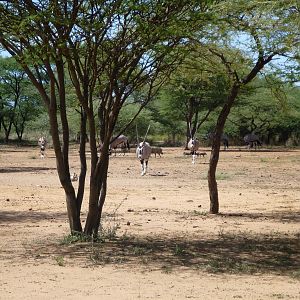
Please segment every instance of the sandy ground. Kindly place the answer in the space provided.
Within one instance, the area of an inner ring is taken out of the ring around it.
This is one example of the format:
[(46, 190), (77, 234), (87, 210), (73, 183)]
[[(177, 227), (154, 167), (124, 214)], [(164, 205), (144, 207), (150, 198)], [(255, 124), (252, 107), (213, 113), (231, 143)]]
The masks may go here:
[[(208, 167), (209, 149), (203, 149), (208, 155), (204, 158), (198, 158), (193, 166), (190, 156), (185, 156), (181, 148), (166, 148), (162, 157), (150, 157), (148, 174), (140, 177), (140, 166), (133, 153), (128, 153), (124, 156), (111, 157), (109, 170), (108, 191), (103, 217), (102, 234), (104, 240), (100, 243), (80, 242), (74, 243), (68, 238), (69, 230), (63, 191), (57, 177), (53, 150), (47, 150), (47, 157), (40, 160), (37, 148), (15, 148), (1, 145), (0, 153), (0, 299), (300, 299), (300, 150), (277, 149), (272, 151), (231, 151), (221, 152), (217, 173), (220, 203), (220, 215), (209, 215), (209, 200), (206, 176)], [(75, 147), (71, 153), (71, 171), (79, 173), (78, 152)], [(82, 212), (82, 221), (86, 220), (87, 204), (87, 193)]]

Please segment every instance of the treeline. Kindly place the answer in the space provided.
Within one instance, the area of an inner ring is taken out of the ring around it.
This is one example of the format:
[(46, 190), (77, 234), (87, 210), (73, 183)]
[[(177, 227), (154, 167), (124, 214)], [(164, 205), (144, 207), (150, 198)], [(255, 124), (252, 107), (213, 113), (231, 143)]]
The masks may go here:
[[(226, 96), (226, 78), (224, 74), (211, 74), (204, 70), (203, 64), (195, 64), (191, 67), (189, 58), (181, 65), (155, 98), (139, 115), (126, 132), (133, 144), (136, 140), (136, 127), (140, 135), (144, 134), (148, 126), (151, 126), (149, 137), (153, 142), (173, 146), (183, 145), (190, 136), (190, 130), (205, 142), (208, 133), (213, 130), (218, 112)], [(300, 87), (284, 81), (274, 76), (258, 77), (242, 94), (233, 109), (224, 130), (230, 138), (231, 144), (243, 144), (243, 136), (250, 132), (254, 132), (260, 136), (264, 144), (294, 146), (299, 145), (300, 139)], [(0, 58), (0, 138), (7, 143), (11, 139), (18, 139), (18, 141), (35, 139), (40, 135), (49, 135), (48, 119), (45, 109), (38, 93), (24, 72), (13, 58)], [(140, 106), (134, 102), (141, 95), (134, 95), (122, 109), (116, 127), (116, 131), (121, 130), (135, 114)], [(81, 118), (75, 103), (69, 112), (72, 116), (70, 127), (71, 139), (76, 140), (79, 129), (79, 118)], [(67, 100), (71, 103), (76, 101), (74, 93), (70, 87)]]
[[(217, 116), (226, 96), (227, 88), (226, 76), (221, 72), (217, 73), (215, 68), (209, 68), (204, 61), (195, 62), (192, 55), (181, 64), (155, 97), (138, 116), (125, 133), (133, 144), (137, 139), (137, 133), (143, 136), (149, 125), (151, 129), (149, 135), (151, 142), (172, 146), (181, 146), (188, 140), (191, 134), (196, 136), (208, 144), (207, 135), (214, 130)], [(226, 123), (224, 132), (229, 136), (231, 144), (243, 144), (243, 136), (250, 132), (254, 132), (259, 135), (264, 144), (271, 145), (277, 145), (296, 146), (300, 144), (300, 87), (273, 75), (258, 77), (242, 92)], [(24, 140), (35, 140), (39, 135), (49, 135), (49, 123), (46, 110), (37, 91), (22, 69), (13, 58), (5, 57), (0, 57), (0, 139), (4, 142), (16, 139), (20, 142)], [(143, 97), (140, 93), (135, 93), (121, 110), (115, 131), (119, 132), (137, 112)], [(67, 95), (70, 106), (69, 112), (71, 116), (70, 129), (70, 138), (75, 142), (78, 138), (80, 116), (74, 92), (70, 86)]]

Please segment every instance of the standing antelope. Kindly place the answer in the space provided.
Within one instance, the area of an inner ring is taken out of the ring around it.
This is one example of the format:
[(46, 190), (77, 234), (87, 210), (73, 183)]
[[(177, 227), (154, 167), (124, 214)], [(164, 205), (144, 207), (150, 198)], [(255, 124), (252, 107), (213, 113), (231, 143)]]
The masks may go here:
[(256, 151), (257, 146), (261, 146), (262, 144), (259, 138), (256, 134), (252, 133), (250, 133), (246, 135), (245, 134), (244, 139), (245, 143), (247, 144), (249, 149), (254, 147)]
[(195, 158), (197, 154), (197, 150), (199, 149), (200, 145), (200, 143), (198, 139), (196, 138), (191, 138), (188, 144), (188, 148), (191, 152), (192, 156), (192, 161), (193, 165), (195, 162)]
[[(109, 146), (109, 152), (110, 156), (112, 154), (112, 150), (114, 150), (116, 157), (116, 149), (120, 147), (123, 152), (123, 156), (128, 148), (128, 152), (130, 149), (130, 147), (128, 139), (125, 135), (120, 135), (120, 136), (112, 138), (112, 139)], [(102, 148), (102, 143), (100, 142), (98, 146), (98, 151), (101, 152)]]
[(116, 155), (116, 149), (120, 147), (123, 151), (123, 155), (125, 155), (126, 149), (130, 150), (130, 147), (128, 139), (125, 135), (121, 135), (115, 138), (112, 138), (112, 140), (110, 144), (110, 154), (113, 148), (115, 151), (115, 157)]
[(149, 143), (144, 141), (144, 142), (139, 143), (138, 148), (137, 146), (136, 153), (137, 157), (140, 161), (141, 165), (141, 174), (142, 176), (146, 174), (147, 171), (148, 161), (151, 154), (151, 147)]
[(151, 147), (151, 153), (155, 155), (155, 158), (157, 154), (158, 154), (160, 158), (163, 153), (162, 148), (160, 147)]
[[(225, 150), (229, 148), (229, 139), (227, 135), (228, 134), (222, 133), (220, 140), (222, 144), (223, 142), (224, 150)], [(214, 139), (213, 138), (214, 133), (212, 132), (211, 132), (207, 134), (207, 138), (210, 140)]]
[(46, 147), (47, 142), (44, 136), (40, 137), (38, 140), (38, 144), (40, 147), (40, 157), (43, 158), (45, 157), (45, 153)]

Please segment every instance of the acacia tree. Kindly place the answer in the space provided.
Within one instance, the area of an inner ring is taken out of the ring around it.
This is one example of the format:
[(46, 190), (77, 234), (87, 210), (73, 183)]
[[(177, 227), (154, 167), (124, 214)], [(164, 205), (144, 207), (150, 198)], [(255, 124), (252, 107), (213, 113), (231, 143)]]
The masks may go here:
[(176, 110), (180, 118), (180, 119), (186, 123), (186, 147), (191, 137), (194, 137), (201, 126), (209, 117), (212, 112), (222, 105), (225, 99), (227, 87), (227, 80), (223, 73), (219, 71), (220, 68), (219, 63), (206, 56), (202, 48), (197, 47), (191, 51), (189, 55), (172, 76), (165, 90), (168, 96), (166, 100), (167, 100), (168, 113), (173, 115)]
[(19, 141), (22, 142), (23, 136), (25, 129), (29, 127), (28, 124), (31, 121), (35, 119), (40, 118), (42, 111), (42, 105), (41, 100), (35, 89), (32, 90), (32, 84), (28, 84), (26, 90), (26, 94), (21, 97), (16, 110), (15, 115), (13, 122), (14, 128), (17, 135)]
[(26, 79), (26, 75), (24, 71), (13, 59), (9, 58), (0, 58), (0, 80), (1, 90), (0, 88), (1, 104), (0, 121), (5, 133), (5, 141), (8, 142), (10, 134), (14, 124), (21, 99), (24, 94), (24, 87)]
[[(210, 33), (213, 39), (209, 44), (206, 40), (201, 42), (212, 55), (219, 59), (230, 81), (230, 86), (228, 90), (227, 98), (219, 114), (213, 134), (212, 145), (212, 149), (208, 174), (208, 181), (210, 201), (210, 212), (214, 214), (219, 213), (219, 202), (216, 175), (216, 170), (219, 158), (220, 140), (228, 115), (239, 94), (244, 88), (248, 84), (269, 64), (277, 57), (295, 51), (299, 45), (299, 30), (296, 20), (299, 20), (299, 7), (296, 1), (239, 1), (232, 0), (228, 1), (221, 1), (215, 9), (217, 16), (217, 23), (213, 24)], [(212, 32), (212, 28), (215, 28), (215, 36)]]
[[(42, 97), (47, 108), (50, 121), (51, 133), (56, 159), (58, 175), (65, 192), (71, 233), (84, 231), (87, 235), (97, 236), (100, 223), (102, 210), (106, 195), (109, 158), (108, 151), (111, 138), (120, 110), (131, 94), (138, 89), (143, 89), (145, 96), (139, 111), (149, 102), (183, 55), (184, 30), (191, 30), (195, 20), (193, 16), (194, 12), (198, 14), (202, 7), (198, 7), (194, 10), (193, 1), (181, 1), (180, 4), (172, 1), (124, 1), (119, 0), (107, 1), (32, 1), (28, 0), (19, 2), (2, 1), (0, 5), (0, 43), (22, 66)], [(81, 166), (77, 194), (70, 179), (69, 162), (69, 128), (66, 97), (66, 70), (68, 70), (81, 110), (80, 136), (80, 158)], [(85, 188), (85, 179), (87, 171), (85, 140), (87, 127), (90, 135), (89, 144), (91, 155), (89, 201), (89, 208), (84, 230), (81, 225), (80, 214)], [(102, 148), (99, 158), (97, 153), (96, 129), (99, 125)], [(59, 123), (62, 128), (62, 140), (59, 136)], [(43, 81), (43, 74), (47, 74), (48, 82)], [(33, 62), (34, 68), (29, 67)]]

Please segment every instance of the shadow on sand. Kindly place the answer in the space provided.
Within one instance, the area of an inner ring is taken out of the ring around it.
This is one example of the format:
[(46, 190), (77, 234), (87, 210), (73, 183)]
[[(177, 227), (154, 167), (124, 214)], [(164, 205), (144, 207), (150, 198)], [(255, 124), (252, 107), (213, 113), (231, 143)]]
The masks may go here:
[[(27, 259), (34, 261), (58, 257), (65, 262), (71, 265), (80, 265), (86, 267), (112, 265), (124, 268), (136, 268), (141, 271), (150, 270), (158, 270), (168, 273), (183, 268), (211, 273), (228, 274), (268, 274), (289, 276), (300, 280), (300, 234), (287, 234), (275, 231), (269, 234), (257, 234), (241, 231), (226, 233), (221, 232), (215, 237), (203, 236), (203, 238), (188, 234), (184, 237), (164, 235), (138, 236), (132, 236), (125, 233), (119, 237), (116, 233), (119, 227), (116, 223), (114, 228), (104, 228), (99, 241), (95, 242), (87, 241), (83, 236), (75, 237), (69, 236), (60, 241), (48, 240), (30, 245), (25, 254)], [(32, 215), (23, 213), (15, 216), (8, 214), (1, 217), (0, 221), (4, 222), (17, 221), (32, 219), (36, 221), (47, 218), (48, 214), (37, 213)], [(267, 216), (242, 213), (236, 214), (220, 215), (220, 217), (253, 219)], [(287, 218), (287, 214), (273, 215), (274, 220), (280, 221)], [(298, 212), (290, 218), (290, 222), (299, 222)], [(48, 216), (48, 217), (61, 218), (61, 214)]]
[(38, 172), (43, 171), (56, 170), (56, 168), (42, 167), (29, 167), (22, 166), (18, 167), (10, 167), (0, 168), (0, 173), (11, 173), (28, 172)]
[(67, 216), (66, 212), (60, 213), (62, 212), (54, 212), (48, 213), (50, 212), (44, 213), (46, 212), (35, 211), (29, 210), (27, 211), (0, 211), (0, 224), (18, 223), (22, 224), (23, 223), (29, 223), (27, 222), (37, 223), (42, 221), (51, 219), (62, 220), (66, 220)]

